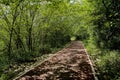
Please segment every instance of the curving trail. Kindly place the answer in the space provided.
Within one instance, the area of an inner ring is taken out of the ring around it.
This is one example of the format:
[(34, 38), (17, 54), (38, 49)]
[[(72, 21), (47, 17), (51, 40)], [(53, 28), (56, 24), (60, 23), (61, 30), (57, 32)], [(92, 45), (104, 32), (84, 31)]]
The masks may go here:
[(53, 55), (53, 56), (46, 60), (38, 66), (31, 70), (27, 72), (23, 75), (16, 79), (14, 80), (98, 80), (96, 79), (95, 79), (94, 70), (92, 66), (91, 62), (88, 55), (86, 51), (86, 49), (84, 49), (84, 47), (81, 42), (77, 41), (73, 41), (75, 42), (71, 42), (71, 44), (67, 47)]

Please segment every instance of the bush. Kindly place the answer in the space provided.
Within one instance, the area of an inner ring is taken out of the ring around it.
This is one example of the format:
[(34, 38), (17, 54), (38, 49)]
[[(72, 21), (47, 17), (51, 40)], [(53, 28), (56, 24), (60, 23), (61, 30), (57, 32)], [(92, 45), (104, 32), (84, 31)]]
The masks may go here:
[(100, 56), (100, 58), (96, 59), (99, 61), (96, 61), (96, 64), (97, 70), (100, 75), (98, 75), (98, 78), (101, 80), (115, 80), (119, 78), (120, 74), (120, 66), (119, 68), (120, 60), (120, 56), (117, 51), (113, 51), (109, 52), (111, 51), (107, 51), (103, 54), (105, 55)]
[(115, 50), (116, 51), (110, 51), (106, 49), (101, 49), (96, 47), (95, 44), (90, 41), (89, 42), (87, 45), (86, 43), (86, 47), (90, 56), (91, 60), (92, 60), (94, 65), (95, 65), (95, 69), (97, 73), (97, 76), (99, 80), (119, 80), (120, 78), (119, 79), (120, 73), (120, 65), (119, 67), (120, 61), (120, 52)]
[(52, 52), (51, 51), (50, 45), (40, 45), (39, 48), (39, 53), (43, 54), (47, 54)]
[(5, 72), (1, 75), (0, 80), (12, 80), (13, 77), (16, 76), (16, 72), (15, 74), (12, 70), (11, 72), (5, 73)]

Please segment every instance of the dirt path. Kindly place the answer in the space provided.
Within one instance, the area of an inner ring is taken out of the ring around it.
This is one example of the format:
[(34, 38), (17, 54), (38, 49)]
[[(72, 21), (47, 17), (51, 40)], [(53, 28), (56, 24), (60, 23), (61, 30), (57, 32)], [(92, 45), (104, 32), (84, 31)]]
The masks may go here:
[(84, 47), (80, 42), (76, 41), (74, 42), (73, 42), (66, 48), (65, 48), (62, 50), (58, 52), (53, 56), (46, 60), (40, 65), (29, 71), (20, 77), (14, 80), (95, 80), (95, 77), (93, 73), (94, 73), (93, 67), (90, 65), (92, 65), (85, 49), (84, 48)]

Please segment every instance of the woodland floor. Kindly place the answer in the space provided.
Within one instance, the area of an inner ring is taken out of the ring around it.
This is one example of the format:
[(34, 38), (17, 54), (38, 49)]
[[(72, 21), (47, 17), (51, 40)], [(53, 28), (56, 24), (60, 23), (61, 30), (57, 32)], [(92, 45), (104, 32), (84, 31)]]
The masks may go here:
[(93, 69), (91, 65), (91, 62), (88, 55), (86, 51), (86, 49), (84, 49), (84, 47), (81, 42), (77, 41), (73, 41), (75, 42), (71, 42), (71, 44), (67, 47), (56, 53), (51, 57), (44, 61), (39, 65), (36, 67), (35, 67), (31, 70), (27, 72), (18, 78), (14, 80), (95, 80), (94, 75)]

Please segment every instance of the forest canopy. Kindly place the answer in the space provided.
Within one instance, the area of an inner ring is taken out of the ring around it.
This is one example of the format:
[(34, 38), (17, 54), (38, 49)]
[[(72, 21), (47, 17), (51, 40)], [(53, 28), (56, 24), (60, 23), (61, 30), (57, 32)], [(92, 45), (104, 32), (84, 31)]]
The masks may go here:
[[(87, 39), (89, 35), (87, 31), (88, 25), (86, 25), (84, 21), (85, 17), (84, 16), (88, 17), (87, 12), (87, 8), (90, 8), (85, 5), (83, 5), (83, 2), (79, 1), (60, 0), (43, 0), (39, 1), (35, 0), (28, 0), (30, 1), (24, 0), (8, 0), (10, 1), (5, 0), (1, 0), (0, 5), (0, 30), (0, 45), (1, 45), (0, 49), (1, 53), (0, 55), (6, 57), (6, 61), (8, 60), (9, 64), (10, 63), (15, 61), (16, 62), (28, 60), (30, 56), (36, 56), (40, 55), (44, 53), (49, 53), (53, 50), (52, 49), (61, 47), (71, 40), (70, 39), (70, 38), (75, 36), (82, 40), (85, 39)], [(88, 4), (85, 0), (84, 2)], [(86, 8), (85, 12), (84, 9), (84, 8)], [(1, 61), (4, 59), (0, 58), (2, 59)]]

